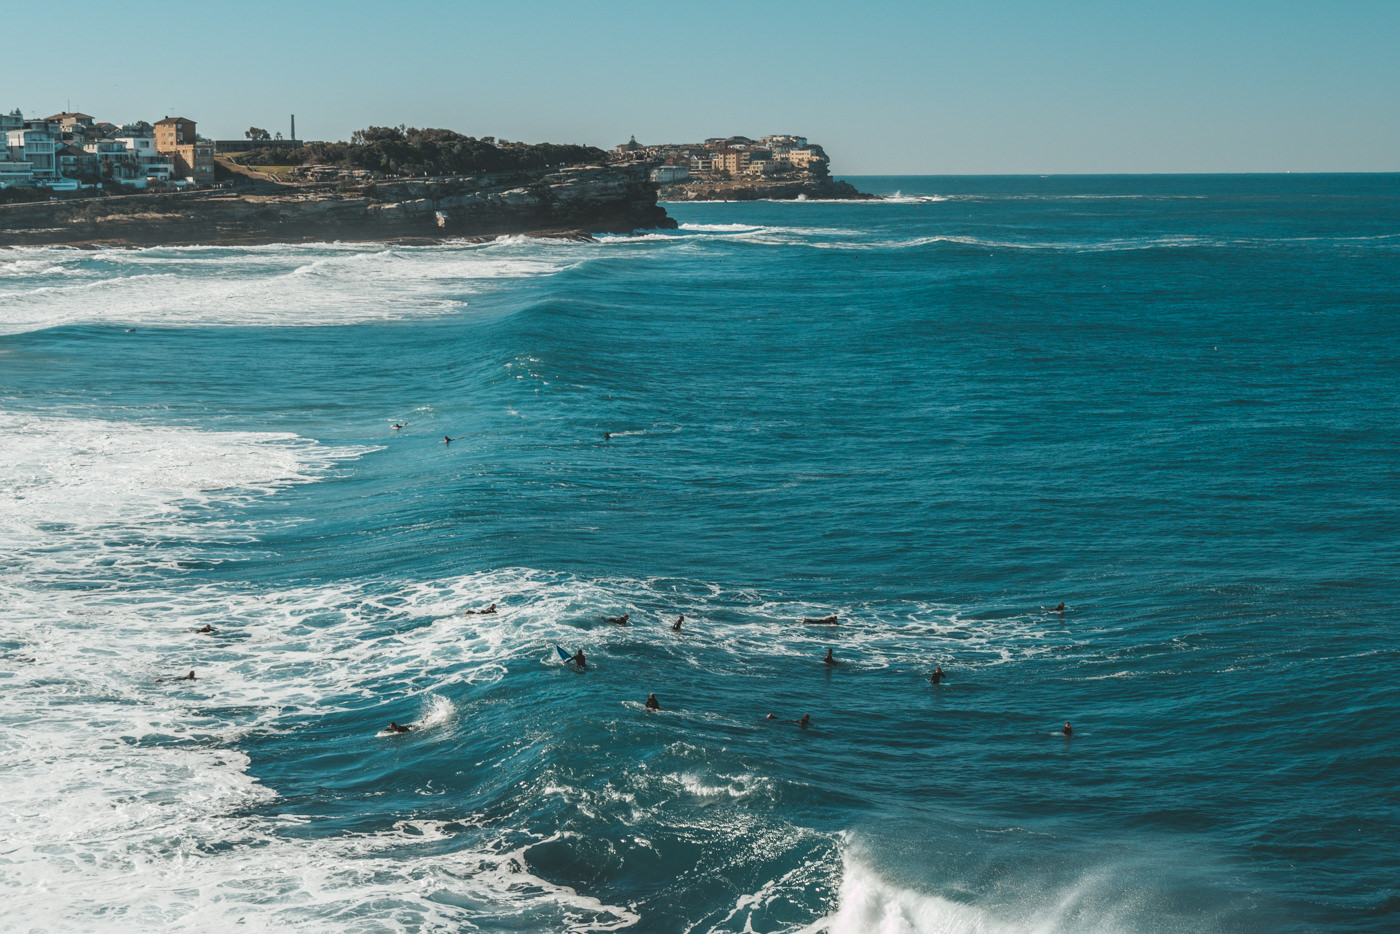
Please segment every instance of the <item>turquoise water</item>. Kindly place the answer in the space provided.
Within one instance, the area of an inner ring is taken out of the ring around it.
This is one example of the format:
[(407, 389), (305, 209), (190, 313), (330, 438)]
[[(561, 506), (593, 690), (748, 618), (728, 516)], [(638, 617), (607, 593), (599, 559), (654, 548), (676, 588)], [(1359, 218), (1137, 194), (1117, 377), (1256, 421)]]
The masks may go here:
[[(599, 931), (1390, 931), (1398, 924), (1395, 571), (1400, 562), (1400, 177), (1395, 176), (852, 178), (887, 202), (669, 204), (681, 229), (589, 244), (519, 240), (418, 248), (368, 244), (0, 253), (0, 644), (4, 652), (0, 881), (19, 930)], [(588, 653), (586, 672), (560, 665), (554, 646)], [(392, 720), (418, 727), (408, 735), (376, 735)], [(835, 612), (836, 628), (797, 622)]]

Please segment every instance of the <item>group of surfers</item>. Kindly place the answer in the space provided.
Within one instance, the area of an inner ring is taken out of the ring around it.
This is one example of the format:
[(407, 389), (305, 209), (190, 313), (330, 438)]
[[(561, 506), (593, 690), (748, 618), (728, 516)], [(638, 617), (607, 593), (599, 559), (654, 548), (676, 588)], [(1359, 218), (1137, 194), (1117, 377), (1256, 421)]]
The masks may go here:
[[(802, 617), (801, 623), (811, 625), (839, 625), (839, 617), (835, 614), (823, 617)], [(567, 660), (581, 671), (587, 667), (586, 653), (580, 648)], [(602, 620), (612, 625), (629, 625), (630, 615), (625, 613), (617, 617), (598, 616)], [(930, 684), (939, 685), (948, 677), (940, 666), (936, 666), (929, 678)], [(493, 602), (488, 608), (478, 610), (468, 609), (463, 612), (468, 615), (495, 614), (498, 606)], [(412, 731), (412, 726), (390, 722), (387, 732), (403, 733)], [(644, 705), (647, 710), (660, 710), (660, 704), (653, 691), (648, 697)], [(827, 666), (836, 666), (840, 661), (834, 657), (834, 649), (828, 648), (823, 660)], [(805, 714), (798, 720), (782, 721), (794, 723), (806, 730), (811, 724), (810, 714)], [(671, 627), (673, 631), (680, 632), (685, 621), (684, 615), (679, 615)], [(1072, 736), (1073, 731), (1070, 723), (1066, 721), (1061, 732), (1066, 737)], [(1066, 604), (1062, 601), (1050, 610), (1064, 614)], [(768, 713), (765, 719), (780, 720), (775, 714)], [(184, 679), (193, 680), (195, 672), (191, 671)], [(198, 632), (211, 632), (211, 628), (207, 625)]]

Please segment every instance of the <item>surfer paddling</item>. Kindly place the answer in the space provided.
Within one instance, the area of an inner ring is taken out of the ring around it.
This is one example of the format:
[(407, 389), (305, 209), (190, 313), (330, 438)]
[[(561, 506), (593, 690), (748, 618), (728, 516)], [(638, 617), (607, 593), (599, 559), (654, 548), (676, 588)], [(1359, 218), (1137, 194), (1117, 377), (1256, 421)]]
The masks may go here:
[(1062, 600), (1057, 606), (1052, 609), (1053, 612), (1059, 612), (1062, 616), (1065, 611), (1066, 607), (1065, 603)]
[(495, 602), (485, 609), (477, 610), (469, 609), (464, 611), (464, 615), (479, 615), (494, 614), (498, 611)]
[(207, 634), (217, 632), (213, 628), (211, 624), (206, 623), (202, 628), (195, 630), (196, 633)]
[(443, 443), (449, 445), (454, 441), (462, 440), (467, 436), (460, 436), (456, 438), (453, 438), (449, 436), (444, 436)]
[(629, 614), (623, 614), (622, 616), (610, 618), (608, 617), (599, 617), (606, 622), (619, 625), (627, 625), (629, 620)]
[[(192, 681), (196, 680), (196, 676), (194, 670), (190, 670), (186, 675), (174, 678), (168, 680), (177, 681)], [(163, 682), (168, 679), (158, 678), (155, 682)]]
[[(787, 722), (794, 723), (806, 730), (810, 725), (810, 715), (805, 713), (800, 720), (784, 720), (781, 722)], [(768, 713), (766, 719), (771, 720), (780, 720), (773, 713)]]
[(801, 621), (803, 624), (816, 625), (838, 625), (838, 617), (835, 613), (825, 617), (815, 618), (803, 617)]
[(412, 731), (413, 727), (408, 725), (401, 725), (391, 721), (388, 727), (388, 731), (394, 733), (404, 733)]

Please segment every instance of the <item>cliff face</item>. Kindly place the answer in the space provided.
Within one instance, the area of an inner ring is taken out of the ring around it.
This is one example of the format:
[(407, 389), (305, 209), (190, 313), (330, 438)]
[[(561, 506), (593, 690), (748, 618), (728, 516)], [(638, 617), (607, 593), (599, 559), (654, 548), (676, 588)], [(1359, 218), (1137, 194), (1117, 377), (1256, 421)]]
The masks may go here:
[(349, 195), (291, 187), (274, 195), (242, 196), (222, 192), (125, 196), (99, 199), (0, 206), (0, 246), (60, 244), (122, 246), (288, 242), (494, 236), (515, 233), (582, 236), (596, 232), (627, 233), (639, 228), (676, 227), (657, 202), (657, 191), (640, 166), (586, 166), (504, 178), (469, 178), (395, 182), (376, 186), (372, 192)]
[(877, 196), (860, 192), (847, 182), (828, 179), (808, 180), (773, 182), (743, 180), (709, 183), (698, 181), (677, 184), (663, 185), (660, 190), (660, 198), (664, 201), (741, 201), (764, 200), (855, 200), (876, 199)]

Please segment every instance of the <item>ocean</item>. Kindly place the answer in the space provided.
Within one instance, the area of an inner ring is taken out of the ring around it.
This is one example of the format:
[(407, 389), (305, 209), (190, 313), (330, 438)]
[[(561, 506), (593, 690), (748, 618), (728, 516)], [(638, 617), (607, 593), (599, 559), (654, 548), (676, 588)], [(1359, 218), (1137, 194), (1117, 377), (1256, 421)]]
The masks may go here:
[[(883, 202), (667, 204), (680, 229), (586, 243), (522, 239), (423, 246), (348, 243), (94, 251), (48, 248), (0, 250), (0, 884), (5, 930), (29, 932), (987, 932), (1383, 932), (1400, 928), (1397, 588), (1400, 534), (1400, 176), (852, 177)], [(555, 647), (587, 653), (585, 671), (563, 663)]]

